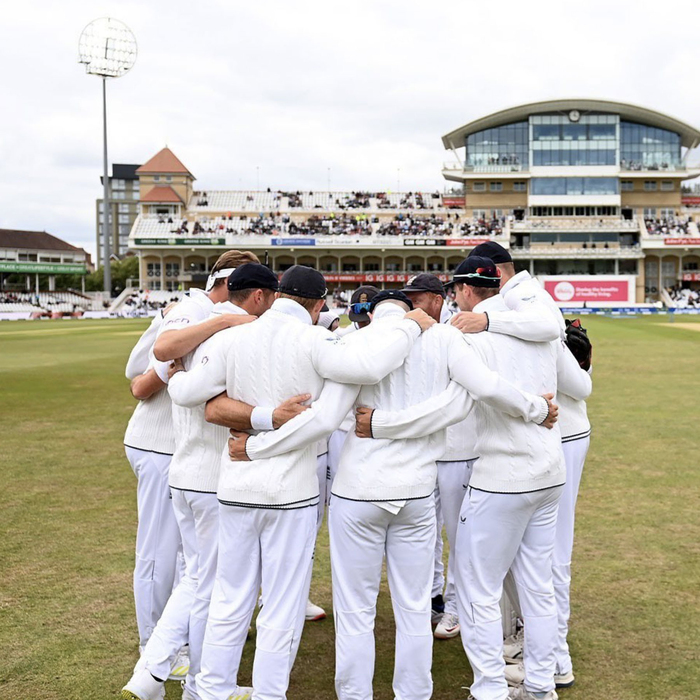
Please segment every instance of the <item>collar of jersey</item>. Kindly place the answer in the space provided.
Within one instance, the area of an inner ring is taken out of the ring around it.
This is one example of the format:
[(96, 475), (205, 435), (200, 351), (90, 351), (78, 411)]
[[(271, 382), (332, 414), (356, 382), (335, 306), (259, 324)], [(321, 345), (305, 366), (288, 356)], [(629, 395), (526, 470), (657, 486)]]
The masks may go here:
[(312, 320), (310, 314), (298, 303), (290, 299), (282, 298), (278, 298), (274, 302), (271, 308), (272, 309), (278, 312), (292, 317), (308, 325), (312, 325)]

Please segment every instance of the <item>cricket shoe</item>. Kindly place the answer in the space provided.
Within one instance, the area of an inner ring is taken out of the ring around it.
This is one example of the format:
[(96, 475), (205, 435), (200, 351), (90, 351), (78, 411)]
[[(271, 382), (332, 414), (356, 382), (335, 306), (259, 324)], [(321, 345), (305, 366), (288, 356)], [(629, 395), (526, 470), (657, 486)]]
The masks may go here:
[(252, 697), (253, 689), (252, 687), (245, 687), (239, 686), (234, 693), (229, 696), (228, 700), (248, 700)]
[(522, 661), (516, 664), (507, 664), (505, 668), (505, 677), (509, 686), (520, 686), (524, 682), (525, 674), (524, 665)]
[(506, 662), (510, 664), (516, 664), (522, 661), (523, 656), (524, 632), (522, 628), (517, 634), (509, 636), (504, 640), (503, 651), (503, 655)]
[(170, 674), (168, 677), (169, 680), (181, 681), (186, 678), (189, 671), (190, 664), (189, 655), (189, 646), (184, 646), (179, 651), (171, 668)]
[(444, 600), (442, 594), (439, 594), (431, 599), (431, 621), (433, 625), (439, 624), (445, 611), (445, 607)]
[(326, 618), (326, 613), (324, 609), (308, 600), (306, 606), (305, 621), (318, 621), (322, 620)]
[(164, 700), (165, 696), (165, 683), (157, 680), (144, 668), (135, 673), (121, 691), (120, 700)]
[(555, 690), (544, 692), (527, 691), (522, 685), (516, 688), (510, 688), (509, 691), (508, 700), (558, 700), (558, 695)]
[(444, 640), (453, 638), (459, 635), (460, 631), (460, 628), (458, 616), (454, 614), (445, 612), (437, 625), (434, 631), (434, 638)]
[(556, 688), (567, 688), (573, 686), (575, 682), (575, 677), (572, 670), (567, 673), (563, 674), (554, 674), (554, 680)]

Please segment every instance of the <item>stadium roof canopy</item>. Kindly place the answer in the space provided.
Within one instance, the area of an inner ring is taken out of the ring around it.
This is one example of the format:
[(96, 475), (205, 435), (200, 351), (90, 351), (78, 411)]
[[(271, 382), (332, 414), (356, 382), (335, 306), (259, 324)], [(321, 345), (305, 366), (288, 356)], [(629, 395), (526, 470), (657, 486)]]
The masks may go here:
[(84, 252), (82, 249), (72, 245), (46, 232), (5, 229), (0, 229), (0, 248), (7, 249), (21, 249), (57, 251), (61, 250), (68, 251), (79, 251)]
[(144, 164), (137, 168), (136, 172), (140, 174), (159, 174), (163, 173), (192, 174), (174, 154), (169, 148), (165, 147)]
[(576, 109), (583, 114), (590, 112), (619, 114), (621, 119), (671, 131), (680, 134), (682, 146), (692, 150), (700, 144), (700, 130), (670, 116), (642, 107), (626, 103), (603, 100), (581, 99), (562, 99), (525, 104), (497, 112), (466, 124), (442, 137), (444, 149), (455, 149), (464, 147), (466, 135), (516, 122), (527, 120), (530, 115), (544, 113), (560, 112), (565, 113)]

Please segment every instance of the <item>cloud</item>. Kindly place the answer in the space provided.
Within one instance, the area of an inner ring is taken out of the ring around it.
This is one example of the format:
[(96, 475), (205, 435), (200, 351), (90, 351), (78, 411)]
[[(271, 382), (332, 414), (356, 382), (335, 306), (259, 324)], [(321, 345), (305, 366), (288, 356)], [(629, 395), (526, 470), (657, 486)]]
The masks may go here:
[(139, 60), (129, 75), (108, 84), (110, 162), (143, 162), (167, 143), (198, 178), (202, 189), (232, 189), (262, 187), (309, 190), (326, 188), (329, 174), (334, 190), (395, 188), (400, 177), (402, 189), (433, 189), (445, 186), (439, 172), (446, 155), (439, 137), (462, 124), (501, 108), (554, 97), (598, 97), (637, 103), (694, 123), (700, 110), (700, 96), (693, 89), (698, 45), (676, 31), (677, 25), (694, 26), (700, 15), (696, 1), (668, 0), (662, 7), (650, 1), (563, 3), (558, 0), (507, 1), (488, 4), (465, 0), (445, 0), (438, 4), (359, 0), (347, 5), (312, 0), (251, 2), (206, 0), (195, 5), (183, 0), (152, 0), (148, 3), (28, 0), (4, 17), (5, 38), (0, 47), (0, 61), (6, 67), (0, 116), (0, 174), (3, 197), (0, 224), (17, 228), (42, 228), (94, 251), (95, 199), (101, 195), (101, 85), (77, 63), (78, 35), (87, 23), (98, 16), (114, 16), (130, 26), (139, 40)]

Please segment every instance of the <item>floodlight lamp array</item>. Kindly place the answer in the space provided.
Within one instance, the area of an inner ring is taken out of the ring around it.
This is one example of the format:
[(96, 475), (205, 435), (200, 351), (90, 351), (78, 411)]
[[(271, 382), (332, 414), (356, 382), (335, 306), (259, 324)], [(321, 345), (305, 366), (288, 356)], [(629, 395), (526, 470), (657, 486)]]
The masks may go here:
[(137, 55), (137, 44), (133, 33), (125, 24), (112, 18), (100, 18), (87, 25), (81, 34), (79, 44), (79, 62), (85, 64), (87, 73), (104, 77), (120, 77), (127, 73), (134, 65)]

